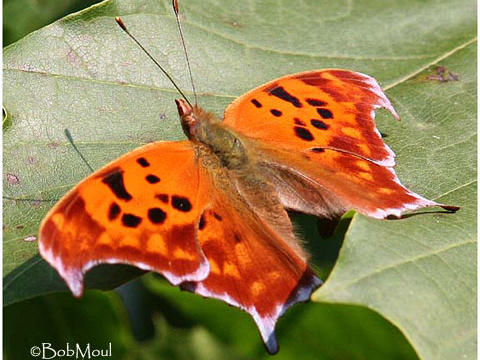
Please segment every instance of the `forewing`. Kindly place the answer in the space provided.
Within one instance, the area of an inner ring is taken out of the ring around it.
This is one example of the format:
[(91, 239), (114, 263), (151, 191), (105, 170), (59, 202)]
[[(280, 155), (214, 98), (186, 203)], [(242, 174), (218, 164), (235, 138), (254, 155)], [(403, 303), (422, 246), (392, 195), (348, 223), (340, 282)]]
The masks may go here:
[(225, 111), (224, 122), (240, 133), (265, 143), (274, 144), (296, 151), (313, 148), (334, 149), (363, 157), (382, 165), (394, 166), (394, 154), (383, 141), (375, 125), (374, 118), (376, 109), (385, 108), (398, 118), (390, 102), (374, 79), (366, 75), (346, 70), (327, 69), (294, 74), (280, 78), (250, 91), (232, 103)]
[(208, 264), (196, 240), (196, 232), (199, 215), (206, 198), (199, 188), (198, 166), (193, 147), (188, 141), (176, 142), (159, 142), (146, 145), (127, 154), (86, 178), (59, 201), (50, 211), (42, 222), (39, 232), (39, 247), (41, 255), (61, 274), (76, 297), (82, 295), (84, 273), (98, 263), (124, 263), (161, 273), (173, 284), (204, 279), (209, 271)]

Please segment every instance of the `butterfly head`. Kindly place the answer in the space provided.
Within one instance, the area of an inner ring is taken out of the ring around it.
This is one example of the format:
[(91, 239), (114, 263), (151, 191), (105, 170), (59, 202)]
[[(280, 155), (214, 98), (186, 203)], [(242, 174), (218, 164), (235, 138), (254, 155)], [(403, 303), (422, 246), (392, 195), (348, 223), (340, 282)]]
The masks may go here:
[(198, 119), (195, 113), (196, 105), (192, 107), (189, 103), (182, 99), (177, 99), (175, 100), (178, 112), (181, 119), (182, 127), (184, 132), (190, 140), (194, 136), (193, 134), (196, 122), (198, 124)]
[(214, 118), (213, 114), (205, 112), (203, 109), (196, 105), (192, 106), (183, 99), (177, 99), (175, 100), (178, 112), (181, 119), (182, 127), (184, 132), (189, 139), (197, 138), (198, 126), (201, 123), (209, 123), (214, 122)]

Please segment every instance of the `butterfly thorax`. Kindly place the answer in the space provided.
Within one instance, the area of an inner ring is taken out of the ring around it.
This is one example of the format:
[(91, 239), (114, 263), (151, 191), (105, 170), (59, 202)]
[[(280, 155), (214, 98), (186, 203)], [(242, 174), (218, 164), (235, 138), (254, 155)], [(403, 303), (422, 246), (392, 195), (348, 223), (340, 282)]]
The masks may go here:
[(177, 106), (182, 123), (182, 127), (185, 133), (190, 140), (207, 146), (208, 149), (218, 157), (222, 165), (230, 169), (239, 169), (248, 165), (246, 152), (243, 143), (233, 131), (222, 124), (222, 122), (211, 113), (205, 111), (196, 105), (192, 107), (187, 104), (182, 100), (177, 100)]

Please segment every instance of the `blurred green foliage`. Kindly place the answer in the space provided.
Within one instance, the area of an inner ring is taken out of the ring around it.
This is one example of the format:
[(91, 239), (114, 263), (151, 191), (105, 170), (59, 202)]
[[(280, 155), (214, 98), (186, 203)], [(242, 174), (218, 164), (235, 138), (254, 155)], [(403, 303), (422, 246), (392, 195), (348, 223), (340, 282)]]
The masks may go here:
[[(127, 315), (120, 300), (116, 294), (97, 291), (90, 291), (80, 299), (76, 299), (67, 293), (42, 296), (15, 304), (4, 309), (4, 358), (12, 360), (22, 360), (30, 358), (30, 349), (35, 346), (42, 347), (42, 344), (51, 344), (51, 348), (56, 350), (65, 349), (69, 342), (69, 348), (74, 348), (77, 342), (84, 350), (89, 343), (92, 349), (107, 349), (110, 342), (115, 358), (123, 359), (132, 342), (126, 323)], [(46, 358), (52, 356), (51, 351), (45, 351)]]
[[(31, 347), (49, 343), (54, 350), (65, 349), (68, 341), (70, 349), (78, 343), (83, 350), (88, 343), (92, 349), (106, 349), (112, 343), (112, 359), (131, 359), (139, 360), (178, 359), (182, 360), (265, 359), (271, 358), (264, 349), (252, 320), (247, 314), (215, 300), (201, 298), (173, 287), (158, 277), (149, 274), (142, 279), (126, 284), (116, 292), (89, 291), (80, 299), (76, 299), (66, 292), (41, 296), (8, 306), (4, 310), (4, 355), (7, 360), (28, 360)], [(396, 359), (401, 360), (416, 359), (416, 355), (398, 330), (377, 314), (367, 309), (353, 306), (308, 303), (296, 306), (281, 319), (277, 331), (282, 350), (274, 357), (278, 359), (309, 359), (322, 360), (345, 359)], [(124, 303), (129, 311), (125, 310)]]
[(100, 1), (101, 0), (63, 0), (59, 1), (51, 0), (3, 0), (3, 46), (6, 46), (20, 39), (29, 33), (42, 27), (68, 14), (85, 8)]

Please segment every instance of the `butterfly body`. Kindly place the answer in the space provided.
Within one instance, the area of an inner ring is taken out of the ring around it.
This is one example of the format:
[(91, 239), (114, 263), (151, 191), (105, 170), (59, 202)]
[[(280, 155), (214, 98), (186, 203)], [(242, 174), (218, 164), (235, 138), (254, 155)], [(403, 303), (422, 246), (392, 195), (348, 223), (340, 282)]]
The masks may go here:
[(295, 234), (286, 209), (327, 217), (337, 216), (350, 209), (375, 218), (400, 215), (407, 210), (438, 205), (450, 210), (458, 209), (427, 200), (402, 186), (393, 169), (395, 155), (383, 142), (374, 122), (375, 110), (382, 107), (398, 117), (374, 78), (347, 70), (328, 69), (289, 75), (263, 85), (243, 95), (226, 109), (223, 121), (198, 107), (181, 100), (176, 101), (183, 129), (189, 140), (148, 144), (121, 157), (81, 182), (53, 207), (42, 222), (39, 237), (40, 254), (61, 274), (76, 297), (82, 295), (84, 273), (98, 263), (125, 263), (160, 273), (173, 284), (203, 296), (217, 298), (246, 311), (254, 318), (269, 352), (278, 351), (274, 330), (277, 319), (293, 304), (308, 300), (311, 292), (322, 284), (308, 265), (308, 257)]
[(244, 144), (234, 130), (227, 127), (218, 119), (213, 114), (206, 112), (198, 106), (191, 107), (184, 101), (180, 99), (176, 101), (183, 129), (187, 137), (194, 143), (205, 146), (204, 154), (209, 151), (218, 158), (222, 166), (228, 169), (246, 169), (249, 165), (249, 161)]

